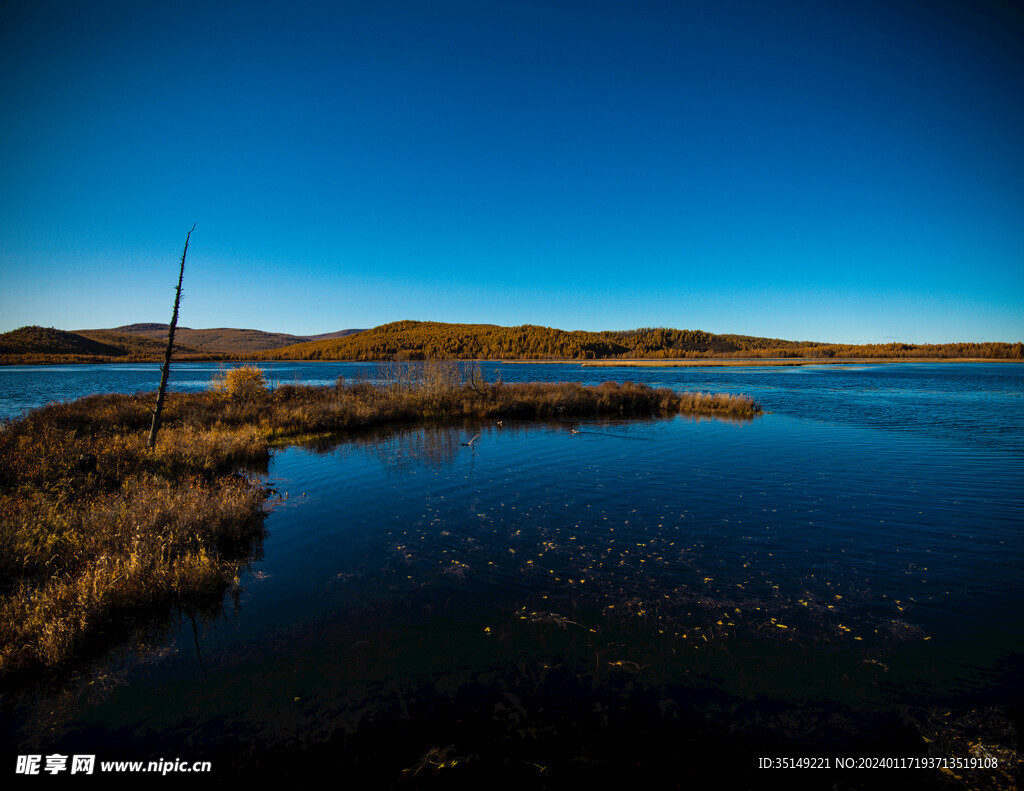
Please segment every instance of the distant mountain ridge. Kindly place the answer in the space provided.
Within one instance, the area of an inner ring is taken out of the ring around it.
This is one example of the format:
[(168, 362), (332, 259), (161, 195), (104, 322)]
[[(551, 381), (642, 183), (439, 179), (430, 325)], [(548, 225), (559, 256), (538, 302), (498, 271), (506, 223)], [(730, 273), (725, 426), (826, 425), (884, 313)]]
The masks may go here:
[[(433, 358), (511, 360), (668, 360), (698, 358), (754, 359), (796, 358), (813, 359), (966, 359), (1024, 360), (1024, 343), (987, 342), (983, 343), (919, 344), (895, 343), (858, 345), (786, 340), (665, 328), (644, 328), (622, 331), (571, 331), (532, 325), (505, 327), (489, 324), (461, 324), (405, 320), (365, 330), (345, 330), (307, 337), (249, 329), (220, 328), (208, 329), (176, 328), (175, 358), (199, 360), (349, 360), (356, 361), (417, 360)], [(0, 364), (123, 361), (154, 361), (162, 358), (166, 345), (167, 324), (139, 323), (110, 329), (69, 331), (33, 326), (0, 334)]]
[[(37, 326), (28, 326), (0, 335), (0, 355), (44, 355), (68, 357), (133, 358), (146, 358), (163, 354), (166, 348), (166, 339), (161, 341), (111, 330), (89, 330), (72, 332)], [(197, 350), (175, 342), (176, 354), (198, 354)]]
[[(166, 334), (169, 328), (169, 324), (151, 323), (137, 323), (113, 328), (111, 330), (116, 332), (136, 334), (151, 331), (161, 331)], [(176, 326), (176, 331), (180, 329), (191, 329), (183, 326)]]
[[(189, 327), (177, 326), (175, 334), (176, 342), (202, 353), (217, 354), (242, 354), (273, 349), (313, 341), (342, 337), (363, 331), (356, 329), (349, 329), (313, 336), (298, 336), (290, 334), (269, 332), (253, 329), (222, 328), (194, 329)], [(166, 342), (169, 325), (156, 323), (137, 323), (105, 330), (76, 331), (80, 332), (114, 332), (143, 337)]]
[(532, 325), (507, 327), (491, 324), (461, 324), (405, 320), (382, 325), (351, 336), (303, 343), (261, 353), (261, 359), (357, 360), (412, 360), (432, 358), (479, 359), (603, 359), (620, 357), (681, 356), (691, 352), (701, 354), (727, 354), (738, 351), (740, 347), (727, 338), (698, 330), (655, 329), (647, 328), (625, 331), (571, 331)]
[(921, 358), (1024, 359), (1024, 343), (908, 344), (900, 343), (859, 345), (787, 340), (660, 327), (649, 327), (623, 331), (571, 331), (532, 325), (505, 327), (489, 324), (461, 324), (405, 320), (386, 324), (346, 337), (302, 343), (259, 353), (259, 359), (322, 360), (416, 360), (433, 358), (515, 360), (679, 359), (684, 358), (879, 358), (888, 359)]
[[(95, 362), (107, 360), (147, 361), (161, 359), (166, 349), (168, 325), (156, 323), (137, 323), (109, 329), (61, 330), (50, 327), (26, 326), (0, 335), (0, 354), (6, 363), (23, 362)], [(306, 342), (344, 337), (361, 331), (352, 329), (311, 336), (300, 336), (247, 329), (222, 328), (212, 329), (195, 329), (178, 326), (175, 333), (174, 357), (233, 358), (249, 356), (253, 353)]]

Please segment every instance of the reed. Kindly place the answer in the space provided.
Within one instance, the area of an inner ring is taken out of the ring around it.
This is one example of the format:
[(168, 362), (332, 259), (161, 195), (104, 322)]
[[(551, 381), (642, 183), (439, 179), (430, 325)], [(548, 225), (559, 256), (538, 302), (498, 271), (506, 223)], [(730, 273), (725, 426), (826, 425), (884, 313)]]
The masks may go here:
[(0, 607), (0, 672), (43, 667), (58, 667), (73, 659), (102, 632), (126, 627), (158, 610), (206, 603), (222, 593), (238, 572), (239, 559), (248, 555), (259, 539), (258, 518), (263, 506), (263, 494), (243, 481), (206, 481), (192, 476), (174, 482), (138, 476), (126, 482), (121, 491), (90, 499), (79, 508), (57, 508), (44, 497), (22, 498), (5, 530), (4, 554), (16, 558)]
[(258, 465), (267, 461), (267, 442), (251, 427), (201, 427), (179, 420), (165, 422), (154, 451), (148, 451), (148, 398), (104, 396), (43, 408), (0, 430), (0, 589), (0, 676), (69, 664), (93, 645), (152, 617), (154, 612), (217, 601), (260, 542), (266, 492), (254, 482), (230, 473), (239, 464)]

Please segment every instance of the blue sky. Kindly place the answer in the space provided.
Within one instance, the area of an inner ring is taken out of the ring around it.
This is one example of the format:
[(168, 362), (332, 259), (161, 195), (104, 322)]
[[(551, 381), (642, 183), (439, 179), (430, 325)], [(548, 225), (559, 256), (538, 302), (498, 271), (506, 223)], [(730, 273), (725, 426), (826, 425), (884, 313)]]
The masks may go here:
[(603, 2), (599, 0), (377, 0), (325, 3), (53, 2), (5, 2), (0, 30), (0, 224), (0, 332), (31, 323), (73, 330), (168, 319), (182, 244), (193, 223), (180, 323), (192, 327), (236, 326), (308, 335), (405, 319), (541, 325), (590, 330), (659, 326), (836, 342), (1021, 340), (1024, 328), (1024, 12), (1005, 2), (737, 2)]

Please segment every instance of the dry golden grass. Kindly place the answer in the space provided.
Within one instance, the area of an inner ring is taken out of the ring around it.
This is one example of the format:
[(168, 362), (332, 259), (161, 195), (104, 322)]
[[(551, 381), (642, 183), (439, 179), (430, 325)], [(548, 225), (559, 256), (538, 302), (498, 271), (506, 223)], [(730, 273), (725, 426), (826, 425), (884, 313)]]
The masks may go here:
[(262, 511), (263, 493), (244, 482), (210, 482), (194, 477), (172, 482), (139, 476), (126, 481), (121, 491), (91, 499), (84, 508), (57, 508), (43, 497), (23, 498), (4, 531), (4, 554), (14, 559), (15, 584), (5, 590), (0, 610), (0, 672), (42, 666), (55, 667), (66, 663), (97, 632), (130, 623), (133, 616), (144, 616), (158, 609), (205, 602), (219, 595), (237, 572), (238, 561), (258, 538), (258, 515)]
[(201, 427), (181, 421), (163, 434), (153, 453), (145, 448), (148, 407), (144, 399), (121, 396), (93, 396), (71, 404), (52, 405), (7, 425), (0, 433), (0, 582), (0, 674), (65, 665), (99, 634), (126, 627), (156, 610), (216, 599), (237, 573), (262, 533), (264, 490), (252, 482), (229, 473), (237, 463), (259, 464), (267, 459), (266, 442), (253, 427)]

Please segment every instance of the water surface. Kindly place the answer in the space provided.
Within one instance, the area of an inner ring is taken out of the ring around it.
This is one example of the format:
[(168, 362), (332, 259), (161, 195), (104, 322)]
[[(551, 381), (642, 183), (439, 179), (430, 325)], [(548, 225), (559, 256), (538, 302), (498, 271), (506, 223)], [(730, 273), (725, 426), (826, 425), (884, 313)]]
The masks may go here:
[[(181, 619), (62, 691), (41, 691), (8, 714), (9, 740), (21, 750), (200, 758), (239, 770), (293, 771), (296, 754), (308, 765), (336, 765), (377, 785), (439, 775), (437, 764), (457, 759), (484, 778), (499, 772), (527, 783), (563, 781), (591, 771), (645, 772), (680, 765), (707, 781), (716, 777), (700, 755), (732, 756), (736, 784), (767, 783), (752, 767), (761, 754), (928, 754), (922, 735), (978, 726), (982, 714), (1010, 723), (1021, 702), (1024, 647), (1022, 379), (1019, 365), (910, 365), (776, 369), (592, 369), (553, 365), (500, 367), (505, 381), (560, 378), (588, 382), (628, 378), (657, 386), (749, 393), (771, 412), (750, 422), (676, 418), (638, 421), (468, 422), (373, 432), (316, 447), (276, 449), (266, 477), (282, 494), (269, 518), (264, 550), (221, 611)], [(280, 368), (316, 381), (374, 375), (375, 366), (316, 364)], [(189, 366), (177, 378), (203, 388), (215, 366)]]

